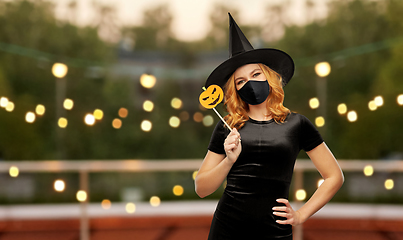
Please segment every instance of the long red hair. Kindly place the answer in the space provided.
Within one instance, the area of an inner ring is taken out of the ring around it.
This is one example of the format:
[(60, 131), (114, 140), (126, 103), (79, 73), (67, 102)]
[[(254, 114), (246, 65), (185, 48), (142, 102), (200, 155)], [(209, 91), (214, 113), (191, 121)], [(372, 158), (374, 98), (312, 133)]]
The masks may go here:
[[(290, 110), (283, 106), (284, 96), (284, 92), (282, 86), (281, 76), (276, 72), (271, 69), (267, 66), (259, 63), (258, 64), (265, 76), (270, 86), (270, 93), (266, 103), (266, 107), (269, 111), (273, 119), (278, 123), (283, 123), (290, 112)], [(224, 118), (227, 123), (233, 128), (239, 129), (243, 127), (245, 123), (249, 118), (248, 114), (249, 109), (249, 105), (242, 100), (237, 92), (235, 84), (235, 78), (233, 73), (224, 87), (225, 95), (225, 99), (224, 104), (226, 109), (229, 114)]]

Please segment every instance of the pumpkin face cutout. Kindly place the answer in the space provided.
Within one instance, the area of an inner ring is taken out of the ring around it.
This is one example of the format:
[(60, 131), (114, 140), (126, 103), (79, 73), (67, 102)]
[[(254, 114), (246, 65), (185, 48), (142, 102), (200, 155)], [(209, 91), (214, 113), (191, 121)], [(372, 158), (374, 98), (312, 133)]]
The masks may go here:
[(223, 99), (223, 91), (220, 86), (216, 85), (210, 85), (205, 91), (200, 94), (199, 99), (200, 104), (204, 107), (208, 109), (211, 109), (218, 105)]

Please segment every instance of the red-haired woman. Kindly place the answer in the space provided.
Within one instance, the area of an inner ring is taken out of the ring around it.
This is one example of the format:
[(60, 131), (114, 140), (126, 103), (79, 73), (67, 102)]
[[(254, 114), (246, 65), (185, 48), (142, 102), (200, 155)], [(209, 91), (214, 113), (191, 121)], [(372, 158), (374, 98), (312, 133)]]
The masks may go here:
[[(206, 87), (215, 84), (223, 87), (225, 92), (225, 105), (229, 114), (224, 119), (233, 129), (229, 131), (221, 121), (217, 124), (211, 138), (206, 155), (195, 180), (196, 192), (201, 197), (208, 196), (219, 188), (226, 178), (227, 184), (214, 215), (208, 240), (261, 239), (292, 240), (292, 226), (301, 224), (327, 203), (340, 188), (344, 180), (342, 172), (335, 158), (312, 123), (302, 115), (292, 112), (283, 105), (284, 95), (283, 88), (291, 79), (294, 69), (294, 63), (289, 55), (277, 49), (253, 49), (230, 15), (230, 58), (215, 69), (207, 80)], [(294, 210), (287, 200), (295, 161), (301, 149), (305, 150), (324, 179), (323, 183), (306, 203), (299, 210)]]

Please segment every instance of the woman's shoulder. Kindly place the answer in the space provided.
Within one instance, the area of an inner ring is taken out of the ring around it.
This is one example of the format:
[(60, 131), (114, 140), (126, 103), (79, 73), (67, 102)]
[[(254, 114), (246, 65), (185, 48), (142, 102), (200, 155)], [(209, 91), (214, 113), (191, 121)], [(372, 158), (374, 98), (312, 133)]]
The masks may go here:
[(305, 116), (299, 113), (295, 112), (292, 112), (287, 116), (286, 121), (292, 121), (297, 122), (301, 124), (304, 124), (306, 122), (310, 122), (310, 120)]

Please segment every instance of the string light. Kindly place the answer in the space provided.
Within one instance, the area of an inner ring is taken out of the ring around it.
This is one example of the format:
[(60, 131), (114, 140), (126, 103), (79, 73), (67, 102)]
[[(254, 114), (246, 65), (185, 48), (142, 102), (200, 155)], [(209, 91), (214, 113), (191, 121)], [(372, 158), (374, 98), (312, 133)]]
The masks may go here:
[(342, 103), (338, 105), (337, 109), (339, 114), (342, 115), (346, 114), (347, 112), (347, 105), (343, 103)]
[(331, 71), (331, 67), (329, 63), (327, 62), (320, 62), (315, 65), (315, 70), (316, 74), (320, 77), (325, 77), (329, 75)]
[(110, 209), (111, 207), (111, 201), (108, 199), (104, 199), (101, 203), (102, 208), (106, 210)]
[(95, 109), (93, 113), (93, 115), (96, 120), (100, 120), (102, 119), (104, 115), (103, 111), (99, 109)]
[(65, 189), (65, 182), (63, 180), (57, 179), (59, 180), (55, 180), (54, 185), (54, 187), (55, 191), (59, 192), (63, 192)]
[(86, 114), (84, 120), (85, 123), (90, 126), (94, 125), (95, 121), (95, 117), (91, 114)]
[(374, 170), (372, 166), (370, 165), (366, 165), (363, 170), (364, 174), (364, 175), (368, 177), (368, 176), (372, 176), (374, 172)]
[(18, 177), (19, 173), (19, 171), (18, 167), (14, 166), (11, 166), (9, 169), (9, 175), (12, 177)]
[(15, 106), (13, 102), (9, 101), (8, 102), (6, 108), (5, 106), (6, 111), (11, 112), (14, 110)]
[(315, 123), (318, 128), (319, 127), (323, 127), (325, 124), (325, 119), (321, 116), (317, 117), (316, 116)]
[(295, 196), (298, 201), (302, 201), (306, 199), (306, 191), (304, 189), (300, 189), (296, 191)]
[(171, 100), (171, 104), (172, 108), (176, 109), (180, 109), (182, 106), (182, 100), (178, 98), (174, 97), (176, 98), (174, 98)]
[(52, 72), (54, 76), (58, 78), (62, 78), (65, 77), (68, 71), (68, 69), (67, 65), (66, 65), (62, 63), (56, 63), (54, 64), (53, 64), (52, 68)]
[(403, 104), (403, 94), (399, 94), (401, 95), (398, 95), (397, 100), (398, 105), (402, 106)]
[(379, 107), (383, 105), (384, 103), (383, 97), (382, 96), (378, 96), (374, 98), (374, 101), (377, 107)]
[(198, 173), (197, 169), (196, 171), (193, 172), (192, 177), (194, 181)]
[(146, 74), (142, 74), (140, 78), (140, 82), (141, 84), (144, 88), (148, 88), (149, 89), (154, 87), (156, 83), (156, 77), (152, 75)]
[(160, 198), (156, 196), (152, 196), (150, 199), (150, 205), (153, 207), (157, 207), (159, 206), (161, 202)]
[(67, 99), (64, 100), (63, 107), (67, 110), (71, 110), (73, 108), (74, 104), (73, 100), (67, 98)]
[(61, 128), (66, 128), (68, 124), (68, 120), (66, 118), (60, 117), (62, 118), (59, 118), (58, 122), (58, 126)]
[(31, 123), (33, 123), (35, 121), (36, 117), (36, 115), (32, 112), (28, 111), (30, 112), (27, 112), (25, 118), (26, 122)]
[(203, 120), (203, 114), (199, 112), (195, 112), (197, 113), (194, 113), (193, 118), (195, 122), (202, 122)]
[(211, 115), (207, 115), (203, 117), (203, 121), (202, 121), (204, 126), (207, 127), (209, 127), (213, 125), (214, 121), (213, 117)]
[(131, 214), (135, 212), (136, 208), (135, 204), (130, 202), (126, 204), (126, 212)]
[(76, 194), (76, 196), (77, 200), (81, 202), (85, 202), (87, 198), (87, 193), (83, 190), (79, 190)]
[(384, 184), (385, 188), (388, 190), (390, 190), (394, 188), (394, 181), (391, 179), (387, 179)]
[(318, 98), (311, 98), (309, 101), (309, 105), (311, 109), (317, 109), (319, 107), (320, 103)]
[(147, 112), (152, 112), (154, 108), (154, 103), (152, 101), (148, 100), (146, 100), (145, 102), (144, 100), (143, 106), (143, 110)]
[(369, 110), (374, 111), (375, 111), (378, 107), (374, 100), (371, 100), (368, 104), (368, 106)]
[(356, 112), (354, 111), (349, 111), (347, 115), (347, 117), (348, 121), (353, 122), (357, 121), (358, 117)]
[(172, 128), (176, 128), (180, 126), (180, 119), (178, 117), (174, 116), (172, 116), (171, 118), (170, 116), (169, 123), (169, 124)]
[(8, 98), (4, 97), (1, 97), (0, 100), (0, 106), (3, 108), (5, 108), (7, 105), (9, 101)]
[(37, 115), (44, 115), (45, 111), (45, 106), (41, 104), (38, 104), (36, 107), (35, 111)]
[(147, 132), (151, 131), (152, 127), (152, 123), (148, 120), (143, 120), (141, 124), (141, 127), (142, 131)]
[(128, 110), (125, 108), (120, 108), (118, 112), (118, 115), (122, 118), (126, 118), (128, 114)]
[(122, 121), (120, 119), (116, 118), (112, 121), (112, 124), (113, 128), (118, 129), (120, 129), (122, 125)]
[(173, 192), (175, 196), (179, 196), (183, 195), (184, 191), (183, 187), (179, 185), (175, 185), (173, 188)]

